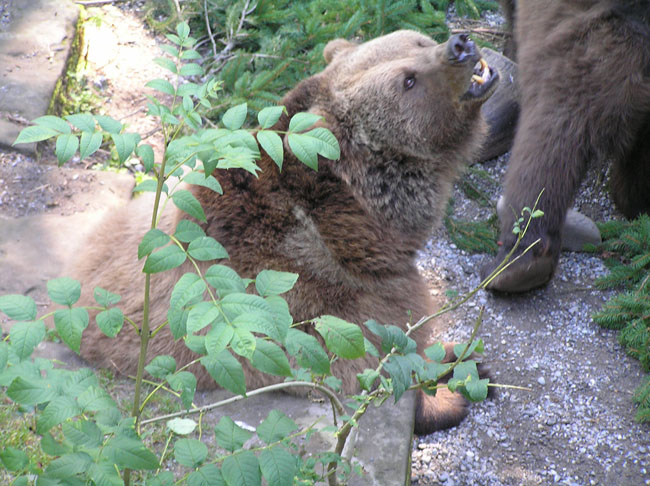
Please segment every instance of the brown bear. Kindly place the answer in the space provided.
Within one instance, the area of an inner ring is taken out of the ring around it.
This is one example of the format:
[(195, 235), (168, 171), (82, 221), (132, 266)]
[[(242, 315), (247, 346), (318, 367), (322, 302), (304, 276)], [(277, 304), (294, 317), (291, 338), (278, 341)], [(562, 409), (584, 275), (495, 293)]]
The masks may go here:
[(511, 21), (513, 12), (521, 94), (521, 112), (504, 184), (504, 201), (508, 209), (501, 221), (501, 250), (495, 259), (482, 269), (482, 276), (487, 276), (513, 247), (516, 237), (512, 232), (513, 224), (523, 207), (533, 205), (539, 193), (544, 189), (539, 205), (545, 216), (533, 221), (521, 245), (521, 250), (539, 238), (540, 243), (491, 282), (489, 288), (500, 291), (521, 292), (544, 284), (550, 280), (556, 267), (561, 247), (562, 228), (567, 212), (589, 164), (611, 164), (610, 191), (617, 206), (628, 219), (650, 210), (650, 2), (637, 0), (509, 0), (504, 2)]
[[(317, 172), (307, 167), (287, 152), (281, 172), (268, 156), (261, 159), (259, 178), (240, 170), (219, 171), (223, 197), (196, 185), (192, 190), (207, 214), (206, 233), (221, 242), (230, 255), (225, 263), (244, 277), (253, 277), (266, 268), (300, 274), (296, 285), (286, 296), (295, 323), (326, 314), (360, 324), (371, 318), (385, 324), (405, 325), (435, 311), (429, 292), (413, 261), (441, 217), (453, 182), (464, 165), (477, 154), (487, 130), (479, 109), (497, 85), (498, 73), (479, 61), (481, 52), (466, 35), (456, 35), (442, 45), (414, 31), (399, 31), (359, 45), (341, 39), (330, 42), (323, 52), (328, 65), (324, 71), (301, 82), (282, 99), (287, 111), (274, 129), (286, 131), (290, 117), (299, 111), (319, 114), (340, 143), (341, 157), (336, 162), (320, 158)], [(122, 296), (121, 307), (129, 317), (143, 314), (143, 264), (136, 259), (137, 247), (150, 222), (150, 199), (140, 197), (102, 223), (78, 258), (73, 273), (84, 285), (83, 304), (92, 303), (92, 289), (97, 285)], [(83, 334), (82, 356), (91, 362), (127, 375), (135, 372), (139, 350), (137, 337), (129, 325), (114, 340), (107, 337), (95, 326), (90, 326)], [(420, 393), (416, 428), (420, 434), (455, 424), (465, 416), (467, 404), (462, 396), (443, 390), (433, 397)], [(165, 322), (172, 288), (177, 279), (191, 267), (185, 266), (151, 277), (151, 323), (155, 326)], [(197, 356), (180, 341), (175, 341), (166, 327), (150, 341), (148, 361), (160, 354), (172, 354), (181, 366)], [(343, 392), (358, 392), (357, 373), (378, 363), (373, 357), (334, 362), (333, 373), (343, 380)], [(279, 381), (277, 377), (265, 375), (243, 362), (249, 389)], [(421, 352), (428, 344), (437, 324), (433, 322), (413, 336)], [(184, 213), (171, 210), (160, 226), (170, 234)], [(200, 388), (217, 386), (204, 368), (194, 368)], [(378, 345), (376, 336), (368, 332), (366, 337)]]

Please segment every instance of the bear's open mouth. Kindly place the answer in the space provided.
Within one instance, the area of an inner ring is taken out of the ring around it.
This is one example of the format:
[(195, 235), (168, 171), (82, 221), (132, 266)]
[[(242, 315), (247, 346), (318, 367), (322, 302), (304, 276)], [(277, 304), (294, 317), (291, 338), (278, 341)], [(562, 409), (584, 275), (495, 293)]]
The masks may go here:
[(480, 58), (474, 67), (469, 88), (467, 92), (467, 96), (474, 98), (481, 98), (489, 91), (494, 83), (498, 78), (498, 71), (495, 69), (490, 67), (484, 58)]

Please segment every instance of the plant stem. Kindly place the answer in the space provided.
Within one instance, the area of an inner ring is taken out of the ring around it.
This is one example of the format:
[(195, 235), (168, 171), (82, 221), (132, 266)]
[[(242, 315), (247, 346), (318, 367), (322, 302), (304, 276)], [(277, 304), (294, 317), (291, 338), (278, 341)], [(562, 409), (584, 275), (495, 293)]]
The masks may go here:
[(156, 417), (142, 421), (140, 425), (144, 425), (169, 419), (183, 416), (206, 412), (249, 397), (268, 392), (281, 390), (294, 387), (308, 387), (319, 391), (327, 396), (341, 415), (344, 411), (344, 406), (333, 392), (327, 388), (311, 382), (297, 381), (292, 382), (287, 382), (271, 385), (247, 392), (247, 396), (239, 395), (201, 407)]

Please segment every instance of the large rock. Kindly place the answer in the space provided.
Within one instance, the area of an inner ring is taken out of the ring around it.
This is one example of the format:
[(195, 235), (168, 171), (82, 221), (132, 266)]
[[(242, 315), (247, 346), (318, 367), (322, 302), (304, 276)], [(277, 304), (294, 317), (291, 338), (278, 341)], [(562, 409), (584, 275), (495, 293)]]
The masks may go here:
[[(80, 9), (69, 0), (16, 0), (4, 1), (0, 0), (0, 16), (3, 20), (0, 24), (0, 146), (11, 146), (18, 134), (24, 127), (22, 120), (30, 120), (46, 114), (57, 82), (64, 72)], [(20, 151), (35, 152), (35, 144), (19, 145)]]

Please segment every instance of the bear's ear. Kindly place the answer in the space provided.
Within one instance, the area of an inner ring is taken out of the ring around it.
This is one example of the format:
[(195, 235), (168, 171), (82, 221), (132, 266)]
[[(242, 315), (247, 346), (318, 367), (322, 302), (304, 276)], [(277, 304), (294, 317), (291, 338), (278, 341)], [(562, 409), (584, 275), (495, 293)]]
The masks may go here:
[(344, 39), (335, 39), (327, 43), (324, 49), (323, 53), (326, 63), (330, 63), (334, 57), (338, 55), (342, 52), (356, 47), (358, 45)]

